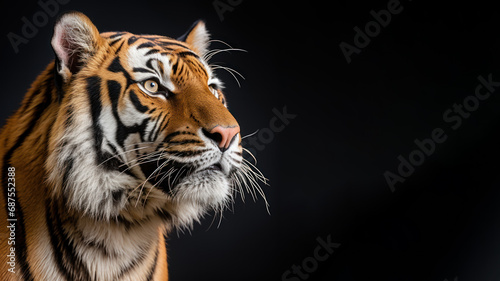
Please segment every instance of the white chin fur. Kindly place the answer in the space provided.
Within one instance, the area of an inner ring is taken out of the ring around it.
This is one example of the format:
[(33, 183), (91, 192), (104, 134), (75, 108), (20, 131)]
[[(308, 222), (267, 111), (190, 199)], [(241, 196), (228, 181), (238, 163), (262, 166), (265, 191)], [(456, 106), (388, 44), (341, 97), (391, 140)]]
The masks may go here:
[(186, 229), (192, 227), (194, 222), (198, 222), (201, 217), (210, 210), (220, 210), (225, 207), (228, 201), (231, 200), (231, 195), (229, 181), (221, 172), (207, 171), (193, 174), (184, 179), (173, 191), (174, 194), (171, 202), (170, 209), (172, 216), (172, 224), (168, 228)]
[(218, 171), (201, 171), (191, 175), (182, 180), (174, 190), (174, 200), (179, 203), (187, 202), (200, 205), (200, 207), (209, 208), (216, 208), (224, 204), (230, 198), (230, 189), (227, 177)]

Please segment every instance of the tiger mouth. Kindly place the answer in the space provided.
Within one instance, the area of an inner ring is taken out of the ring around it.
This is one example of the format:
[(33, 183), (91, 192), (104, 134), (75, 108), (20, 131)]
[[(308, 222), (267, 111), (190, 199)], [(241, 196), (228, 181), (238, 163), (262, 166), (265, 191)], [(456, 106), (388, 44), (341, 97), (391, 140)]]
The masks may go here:
[(213, 164), (206, 168), (199, 171), (199, 172), (206, 171), (218, 171), (222, 172), (222, 165), (220, 163), (217, 163)]
[(195, 173), (204, 173), (223, 172), (222, 165), (219, 163), (215, 163), (203, 169), (197, 169), (192, 165), (188, 163), (183, 163), (170, 160), (162, 160), (158, 161), (153, 161), (139, 165), (140, 166), (148, 182), (167, 193), (171, 193), (173, 189), (177, 186), (186, 178)]

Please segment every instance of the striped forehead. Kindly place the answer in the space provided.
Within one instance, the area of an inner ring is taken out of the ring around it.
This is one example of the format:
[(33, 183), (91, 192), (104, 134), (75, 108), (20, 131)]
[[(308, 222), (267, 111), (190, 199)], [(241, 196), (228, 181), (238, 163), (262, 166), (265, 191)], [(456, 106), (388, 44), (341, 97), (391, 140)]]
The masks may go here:
[(128, 45), (128, 49), (124, 50), (126, 59), (134, 81), (141, 81), (153, 78), (157, 78), (163, 85), (173, 92), (175, 92), (179, 81), (176, 76), (182, 75), (184, 71), (190, 71), (188, 66), (182, 72), (178, 68), (179, 63), (196, 66), (196, 73), (206, 80), (210, 80), (212, 74), (208, 65), (193, 52), (188, 46), (183, 43), (167, 37), (157, 36), (139, 36), (131, 34), (120, 39), (124, 44)]

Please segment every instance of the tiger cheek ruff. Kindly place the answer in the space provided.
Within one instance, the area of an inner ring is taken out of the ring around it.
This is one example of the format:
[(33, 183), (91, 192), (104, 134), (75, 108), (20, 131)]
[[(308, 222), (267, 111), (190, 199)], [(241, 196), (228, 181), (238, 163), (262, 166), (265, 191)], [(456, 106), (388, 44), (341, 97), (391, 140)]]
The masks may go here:
[[(56, 57), (38, 77), (27, 92), (20, 108), (9, 118), (0, 135), (2, 198), (3, 208), (0, 212), (2, 221), (10, 220), (13, 225), (5, 230), (11, 232), (1, 236), (0, 252), (15, 255), (13, 259), (2, 253), (0, 280), (168, 280), (167, 256), (164, 238), (171, 230), (189, 228), (209, 211), (220, 212), (231, 203), (236, 190), (242, 194), (244, 187), (264, 195), (257, 183), (267, 181), (255, 167), (242, 158), (241, 136), (238, 123), (227, 109), (222, 84), (207, 61), (220, 50), (208, 50), (209, 35), (202, 20), (197, 22), (179, 39), (153, 35), (136, 35), (126, 32), (100, 32), (86, 16), (77, 12), (69, 12), (60, 16), (55, 25), (51, 43)], [(8, 244), (9, 233), (14, 233), (15, 245)]]

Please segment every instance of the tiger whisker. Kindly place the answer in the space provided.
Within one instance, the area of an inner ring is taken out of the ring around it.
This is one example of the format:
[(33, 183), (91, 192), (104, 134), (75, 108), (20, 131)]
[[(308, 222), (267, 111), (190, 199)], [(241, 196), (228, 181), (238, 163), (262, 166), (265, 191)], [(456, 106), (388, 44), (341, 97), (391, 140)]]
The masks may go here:
[(153, 155), (158, 153), (159, 152), (156, 152), (137, 158), (139, 161), (135, 161), (135, 162), (136, 163), (130, 164), (135, 160), (133, 160), (126, 164), (124, 163), (123, 165), (128, 167), (121, 172), (122, 174), (127, 171), (130, 170), (135, 167), (140, 165), (157, 161), (157, 159), (150, 159), (154, 156), (156, 155)]
[(253, 158), (255, 165), (257, 164), (257, 160), (255, 156), (247, 149), (243, 147), (243, 149), (242, 147), (243, 151), (247, 153)]
[[(258, 133), (260, 129), (255, 130), (254, 132), (241, 137), (242, 140), (248, 137), (250, 137)], [(243, 149), (245, 149), (244, 147)]]
[(209, 51), (203, 56), (203, 60), (205, 61), (209, 61), (213, 56), (222, 52), (238, 51), (245, 52), (249, 52), (246, 50), (238, 48), (234, 48), (230, 47), (231, 48), (219, 49), (213, 49)]
[(212, 39), (207, 42), (209, 43), (216, 42), (221, 43), (225, 45), (230, 48), (234, 48), (226, 42), (222, 40), (216, 39)]
[(235, 74), (235, 73), (239, 75), (244, 80), (245, 80), (244, 76), (235, 70), (229, 67), (222, 66), (218, 65), (213, 65), (212, 68), (213, 70), (220, 69), (218, 68), (226, 70), (229, 74), (231, 74), (236, 81), (238, 85), (238, 87), (241, 87), (241, 85), (238, 79)]
[[(112, 156), (103, 161), (99, 164), (98, 163), (98, 167), (111, 160), (115, 158), (120, 157), (119, 160), (123, 161), (121, 162), (126, 162), (119, 156), (121, 155), (112, 155)], [(142, 149), (149, 148), (146, 146), (144, 147), (136, 148), (128, 150), (126, 150), (122, 152), (119, 153), (124, 155), (122, 156), (125, 156), (125, 154)]]
[(230, 67), (218, 65), (212, 64), (214, 65), (210, 65), (214, 67), (213, 69), (216, 69), (221, 68), (234, 73), (241, 77), (244, 81), (245, 79), (245, 77), (240, 73), (234, 69)]
[(250, 171), (262, 181), (264, 182), (264, 184), (268, 185), (267, 183), (268, 179), (263, 175), (257, 167), (247, 160), (243, 158), (242, 157), (243, 161), (242, 163), (245, 163), (250, 166), (251, 169), (248, 170)]
[(244, 158), (241, 167), (232, 177), (232, 181), (240, 191), (240, 195), (244, 202), (244, 197), (242, 187), (244, 185), (247, 192), (251, 195), (253, 200), (256, 201), (257, 193), (264, 199), (265, 204), (267, 212), (270, 213), (269, 208), (269, 204), (266, 197), (264, 192), (260, 186), (258, 182), (262, 182), (267, 185), (269, 185), (267, 182), (268, 180), (260, 171), (257, 167)]
[(235, 184), (238, 189), (235, 189), (236, 194), (237, 193), (240, 193), (241, 198), (243, 202), (245, 202), (245, 198), (244, 194), (242, 190), (241, 184), (242, 184), (239, 178), (240, 177), (240, 173), (238, 170), (237, 172), (233, 174), (231, 178), (233, 183)]
[[(147, 177), (145, 181), (133, 190), (134, 193), (136, 191), (138, 187), (141, 187), (141, 189), (139, 192), (138, 198), (135, 205), (136, 207), (142, 194), (142, 192), (145, 186), (153, 176), (161, 170), (169, 161), (167, 158), (167, 161), (166, 161), (159, 166)], [(153, 187), (154, 189), (154, 184)]]

